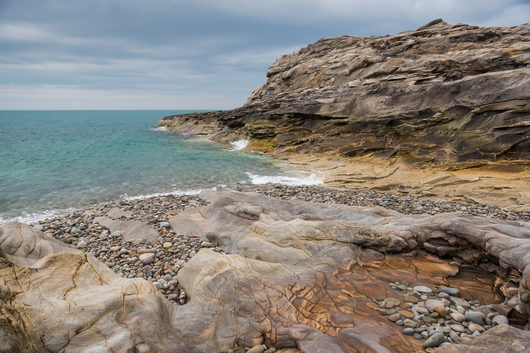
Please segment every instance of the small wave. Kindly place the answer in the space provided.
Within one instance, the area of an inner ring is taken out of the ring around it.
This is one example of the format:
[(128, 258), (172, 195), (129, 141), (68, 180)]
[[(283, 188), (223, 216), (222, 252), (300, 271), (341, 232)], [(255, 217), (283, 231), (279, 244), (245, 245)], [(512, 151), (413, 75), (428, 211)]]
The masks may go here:
[(150, 128), (150, 130), (160, 132), (164, 132), (168, 131), (168, 128), (165, 126), (160, 126), (158, 127), (154, 127)]
[(9, 217), (3, 218), (5, 217), (0, 216), (0, 225), (12, 222), (18, 222), (28, 224), (34, 224), (42, 220), (58, 217), (64, 216), (73, 212), (77, 209), (75, 208), (67, 208), (65, 209), (49, 210), (40, 212), (36, 212), (32, 213), (24, 212), (22, 215), (14, 217)]
[(130, 200), (135, 200), (148, 199), (148, 198), (165, 196), (174, 195), (178, 196), (191, 195), (197, 195), (203, 190), (201, 189), (193, 189), (189, 190), (177, 190), (173, 191), (156, 193), (139, 195), (133, 196), (129, 196), (125, 194), (121, 196), (122, 199), (132, 201)]
[(305, 177), (300, 177), (278, 176), (268, 176), (258, 175), (247, 172), (252, 184), (265, 184), (270, 183), (286, 185), (291, 186), (297, 186), (318, 185), (323, 184), (323, 179), (313, 174), (309, 176)]
[(233, 148), (232, 150), (242, 150), (248, 146), (249, 142), (249, 140), (247, 139), (241, 139), (236, 141), (230, 142)]

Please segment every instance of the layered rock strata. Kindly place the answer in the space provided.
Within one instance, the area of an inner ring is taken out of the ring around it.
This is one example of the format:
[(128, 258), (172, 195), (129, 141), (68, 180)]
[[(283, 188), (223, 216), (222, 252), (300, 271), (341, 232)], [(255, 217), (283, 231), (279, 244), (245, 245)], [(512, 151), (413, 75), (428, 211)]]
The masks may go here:
[(329, 152), (344, 156), (372, 155), (384, 157), (401, 156), (420, 161), (441, 164), (475, 161), (528, 160), (530, 153), (530, 68), (530, 26), (526, 24), (515, 27), (480, 27), (460, 24), (451, 26), (441, 20), (427, 26), (390, 36), (361, 37), (349, 36), (322, 39), (293, 53), (279, 57), (267, 70), (267, 83), (254, 91), (243, 107), (230, 111), (165, 117), (161, 123), (181, 133), (190, 134), (218, 133), (215, 139), (227, 139), (233, 136), (245, 136), (263, 143), (301, 153)]
[[(171, 131), (186, 135), (209, 134), (214, 141), (231, 141), (246, 137), (250, 141), (249, 148), (269, 152), (312, 169), (324, 168), (327, 181), (337, 184), (384, 188), (388, 190), (422, 191), (424, 196), (439, 195), (443, 198), (467, 199), (530, 210), (529, 174), (530, 146), (530, 26), (526, 24), (514, 27), (480, 27), (461, 24), (451, 25), (439, 20), (417, 29), (388, 36), (359, 37), (349, 36), (322, 39), (293, 53), (281, 56), (268, 68), (266, 84), (254, 91), (244, 106), (233, 110), (172, 116), (165, 117), (160, 123)], [(446, 171), (474, 168), (467, 175), (458, 175)], [(339, 159), (326, 164), (325, 156)], [(331, 170), (344, 163), (349, 167)], [(296, 155), (310, 157), (297, 160)], [(437, 169), (427, 173), (426, 167)], [(414, 177), (419, 168), (420, 178)]]
[[(223, 352), (239, 347), (250, 347), (262, 344), (279, 348), (296, 347), (303, 352), (350, 352), (365, 351), (388, 352), (413, 352), (422, 350), (423, 341), (406, 335), (384, 315), (387, 303), (400, 301), (400, 311), (415, 312), (401, 300), (402, 294), (396, 280), (413, 284), (418, 291), (442, 286), (459, 287), (460, 295), (487, 303), (496, 302), (500, 297), (491, 293), (495, 278), (481, 271), (467, 270), (465, 264), (482, 264), (503, 281), (509, 289), (521, 282), (519, 291), (508, 290), (509, 300), (493, 307), (511, 320), (520, 319), (527, 307), (530, 236), (528, 224), (457, 215), (405, 215), (385, 209), (312, 204), (308, 202), (277, 200), (255, 194), (228, 192), (203, 192), (202, 198), (211, 203), (207, 206), (184, 210), (169, 221), (176, 232), (205, 237), (229, 253), (221, 254), (203, 249), (189, 261), (177, 275), (179, 283), (190, 299), (187, 304), (180, 306), (167, 302), (147, 280), (120, 278), (95, 258), (72, 249), (24, 225), (11, 224), (0, 227), (1, 262), (0, 267), (0, 337), (5, 338), (3, 351), (37, 352), (111, 352)], [(518, 328), (506, 328), (502, 322), (502, 335), (507, 341), (528, 343), (528, 336)], [(477, 346), (499, 351), (504, 343), (494, 339), (477, 340)], [(495, 336), (501, 329), (483, 335)], [(473, 339), (462, 347), (473, 346)]]

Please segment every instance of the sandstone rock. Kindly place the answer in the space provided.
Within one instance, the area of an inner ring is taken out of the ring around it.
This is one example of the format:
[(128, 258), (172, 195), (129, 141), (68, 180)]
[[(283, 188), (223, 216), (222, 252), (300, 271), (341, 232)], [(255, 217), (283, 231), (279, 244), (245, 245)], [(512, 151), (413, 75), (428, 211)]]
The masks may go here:
[(36, 261), (46, 256), (71, 247), (51, 237), (47, 236), (43, 233), (35, 230), (28, 225), (16, 222), (13, 222), (0, 226), (0, 254), (12, 263), (21, 266), (28, 267), (32, 267)]
[(144, 223), (136, 221), (126, 221), (114, 220), (108, 217), (97, 217), (93, 220), (98, 223), (105, 227), (109, 228), (112, 234), (118, 234), (122, 236), (124, 240), (129, 241), (141, 241), (139, 240), (156, 241), (159, 235), (157, 231), (151, 227)]
[[(44, 244), (42, 248), (51, 249), (45, 258), (35, 257), (28, 268), (4, 261), (0, 267), (0, 294), (13, 299), (0, 301), (1, 312), (23, 313), (3, 321), (13, 322), (20, 345), (28, 351), (42, 350), (55, 351), (66, 345), (72, 352), (108, 350), (127, 351), (193, 352), (192, 346), (203, 352), (217, 352), (263, 344), (280, 347), (297, 347), (305, 353), (328, 352), (344, 353), (358, 350), (384, 352), (413, 352), (421, 350), (421, 342), (401, 333), (401, 328), (378, 313), (383, 309), (371, 299), (395, 295), (389, 283), (421, 283), (434, 288), (434, 282), (445, 283), (459, 271), (457, 265), (420, 251), (414, 256), (398, 252), (419, 249), (432, 238), (459, 249), (468, 247), (480, 249), (494, 259), (499, 258), (506, 267), (519, 268), (527, 265), (528, 258), (525, 253), (528, 231), (525, 225), (483, 218), (457, 216), (449, 214), (408, 216), (380, 208), (349, 207), (273, 199), (250, 193), (205, 191), (201, 195), (209, 206), (185, 209), (169, 221), (177, 233), (206, 237), (228, 253), (223, 255), (207, 249), (200, 250), (177, 274), (178, 281), (183, 290), (179, 293), (190, 300), (185, 305), (179, 306), (169, 303), (147, 281), (121, 279), (97, 260), (76, 250), (68, 250), (61, 244), (56, 253), (51, 245)], [(5, 329), (1, 334), (13, 341), (13, 333)], [(43, 233), (33, 232), (35, 238), (43, 237)], [(2, 233), (2, 239), (11, 239), (11, 235)], [(159, 284), (167, 281), (161, 276)]]
[(115, 207), (108, 211), (106, 215), (110, 218), (113, 219), (119, 219), (123, 217), (126, 218), (130, 218), (132, 215), (133, 214), (129, 211), (125, 211), (119, 208)]
[[(175, 232), (210, 238), (235, 256), (217, 255), (202, 249), (178, 274), (179, 282), (187, 292), (191, 300), (185, 307), (192, 312), (200, 310), (204, 313), (218, 310), (215, 298), (222, 293), (223, 311), (223, 321), (226, 327), (234, 326), (230, 322), (239, 322), (229, 299), (234, 297), (233, 284), (227, 288), (225, 284), (237, 279), (238, 304), (246, 308), (259, 308), (252, 315), (258, 323), (262, 317), (270, 317), (271, 313), (283, 312), (282, 318), (272, 315), (283, 323), (274, 329), (291, 335), (289, 320), (307, 325), (308, 321), (300, 321), (299, 312), (307, 312), (307, 307), (302, 304), (321, 300), (312, 297), (317, 293), (330, 293), (328, 288), (338, 286), (347, 292), (346, 281), (335, 282), (336, 274), (330, 276), (328, 270), (331, 263), (335, 269), (348, 266), (343, 259), (362, 258), (355, 254), (356, 245), (366, 248), (373, 247), (384, 252), (407, 248), (407, 243), (393, 237), (415, 238), (419, 247), (432, 233), (440, 240), (449, 231), (452, 237), (449, 243), (471, 246), (482, 244), (480, 240), (484, 233), (472, 230), (476, 227), (488, 230), (489, 244), (495, 243), (500, 247), (503, 242), (492, 242), (496, 237), (510, 239), (508, 234), (526, 234), (527, 230), (512, 223), (497, 226), (490, 224), (491, 220), (471, 217), (456, 217), (449, 215), (429, 217), (421, 216), (409, 217), (378, 209), (375, 213), (363, 208), (318, 205), (295, 201), (282, 201), (251, 194), (205, 191), (200, 196), (211, 203), (207, 207), (196, 209), (187, 209), (169, 220)], [(290, 283), (314, 289), (293, 300), (297, 311), (293, 314), (285, 297), (268, 289), (274, 283)], [(343, 344), (332, 341), (304, 328), (304, 337), (312, 337), (310, 341)], [(251, 336), (270, 330), (259, 325), (249, 329), (245, 335)], [(321, 274), (318, 281), (306, 283), (307, 275), (318, 269)], [(367, 332), (365, 324), (359, 324), (357, 315), (348, 319), (358, 323), (357, 329)], [(216, 327), (217, 336), (228, 337), (224, 327)], [(301, 344), (306, 339), (291, 336), (290, 344)], [(379, 338), (379, 343), (389, 348), (387, 338)], [(503, 248), (502, 255), (508, 257), (509, 248)], [(444, 306), (442, 300), (433, 300), (433, 304)], [(382, 296), (377, 294), (370, 297), (366, 305), (372, 304), (371, 298)], [(240, 277), (244, 273), (257, 274), (250, 277)], [(492, 251), (495, 247), (484, 247), (483, 251)], [(208, 350), (209, 345), (202, 345), (203, 349)], [(262, 304), (255, 307), (256, 299)], [(394, 232), (385, 232), (393, 227)], [(305, 315), (314, 315), (312, 310)], [(466, 240), (463, 244), (458, 239)], [(336, 294), (326, 294), (332, 297)], [(496, 231), (497, 227), (503, 232)]]
[(347, 156), (375, 155), (384, 158), (399, 156), (444, 165), (469, 161), (528, 160), (529, 150), (527, 111), (529, 102), (528, 40), (530, 29), (528, 24), (509, 28), (442, 24), (383, 37), (366, 37), (346, 36), (322, 39), (293, 53), (279, 57), (267, 71), (267, 83), (253, 92), (245, 105), (235, 110), (165, 117), (160, 123), (182, 134), (217, 134), (216, 139), (232, 141), (243, 136), (257, 141), (255, 146), (270, 146), (300, 153), (322, 152)]
[[(47, 237), (39, 231), (33, 231), (30, 227), (16, 223), (12, 223), (0, 227), (1, 236), (0, 247), (0, 337), (8, 339), (0, 341), (0, 349), (14, 349), (19, 352), (131, 352), (199, 352), (183, 340), (177, 328), (172, 326), (170, 318), (174, 316), (174, 309), (149, 282), (141, 279), (122, 279), (92, 256), (69, 248), (65, 245)], [(5, 327), (6, 319), (9, 323), (9, 331)], [(15, 252), (13, 244), (18, 244)]]

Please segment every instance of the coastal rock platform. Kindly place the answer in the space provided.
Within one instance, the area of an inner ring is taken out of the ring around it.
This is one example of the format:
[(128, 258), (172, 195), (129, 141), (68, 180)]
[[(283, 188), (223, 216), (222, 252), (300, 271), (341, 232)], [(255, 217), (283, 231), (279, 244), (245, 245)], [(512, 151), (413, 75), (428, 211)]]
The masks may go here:
[(438, 352), (463, 352), (477, 350), (524, 352), (530, 340), (526, 330), (529, 304), (530, 229), (528, 223), (454, 214), (408, 215), (382, 208), (319, 204), (295, 200), (283, 200), (253, 193), (204, 191), (200, 196), (203, 203), (177, 212), (168, 220), (176, 234), (195, 237), (222, 249), (224, 253), (202, 248), (177, 273), (178, 284), (189, 300), (182, 306), (165, 299), (153, 284), (139, 278), (121, 278), (93, 256), (74, 249), (28, 226), (13, 223), (0, 227), (1, 271), (0, 335), (6, 352), (127, 352), (234, 352), (251, 346), (254, 351), (281, 352), (290, 348), (304, 352), (418, 352), (438, 348)]

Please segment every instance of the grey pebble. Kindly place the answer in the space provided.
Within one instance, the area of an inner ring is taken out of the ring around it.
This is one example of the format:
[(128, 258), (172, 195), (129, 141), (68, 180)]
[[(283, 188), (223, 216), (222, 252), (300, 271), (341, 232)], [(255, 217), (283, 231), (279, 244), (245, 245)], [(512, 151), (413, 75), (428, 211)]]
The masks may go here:
[(410, 327), (406, 327), (402, 329), (402, 333), (406, 335), (409, 335), (410, 336), (414, 334), (414, 329)]
[(443, 343), (445, 341), (445, 337), (442, 333), (438, 332), (437, 332), (427, 339), (423, 345), (424, 348), (432, 347), (436, 347)]
[(465, 319), (479, 325), (484, 325), (484, 322), (482, 316), (480, 312), (473, 311), (469, 311), (465, 313)]

